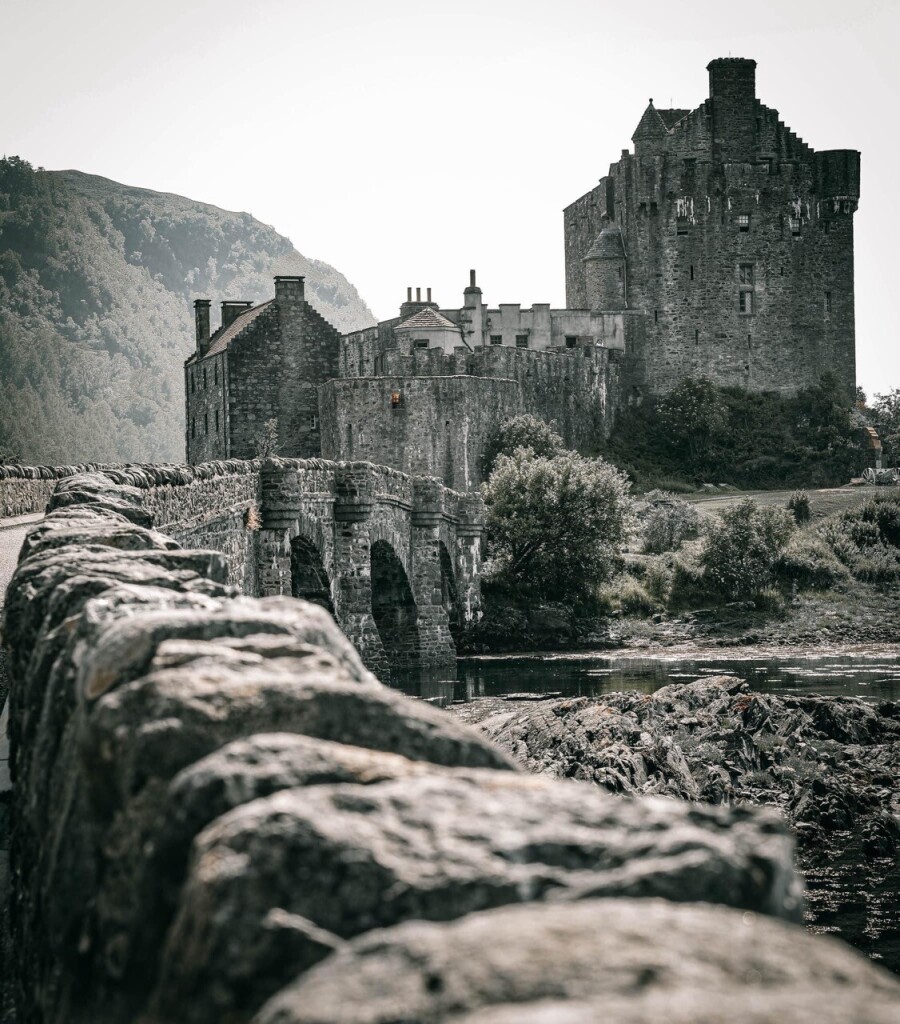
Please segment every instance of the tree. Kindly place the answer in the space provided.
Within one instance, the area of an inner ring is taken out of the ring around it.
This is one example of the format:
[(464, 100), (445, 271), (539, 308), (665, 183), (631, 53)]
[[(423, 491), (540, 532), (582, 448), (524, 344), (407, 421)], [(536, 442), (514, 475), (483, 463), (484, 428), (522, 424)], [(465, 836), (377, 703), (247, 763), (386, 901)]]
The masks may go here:
[(660, 401), (659, 411), (665, 434), (671, 445), (686, 452), (694, 462), (726, 424), (727, 416), (726, 409), (718, 389), (709, 379), (701, 377), (696, 379), (684, 379)]
[(576, 600), (590, 596), (596, 587), (611, 575), (614, 563), (631, 523), (631, 502), (627, 477), (609, 463), (568, 452), (550, 457), (538, 456), (520, 446), (510, 455), (500, 455), (488, 483), (481, 486), (488, 511), (487, 523), (499, 574), (511, 583), (529, 588), (538, 598)]
[(773, 582), (775, 564), (795, 529), (793, 516), (785, 509), (773, 506), (760, 506), (749, 498), (724, 512), (719, 520), (710, 528), (700, 561), (708, 580), (723, 594), (733, 599), (754, 597)]
[(881, 439), (885, 455), (892, 462), (896, 464), (900, 455), (900, 388), (895, 388), (884, 394), (876, 394), (871, 407), (877, 430)]
[(488, 479), (499, 456), (504, 455), (511, 455), (519, 448), (526, 449), (535, 455), (551, 458), (566, 451), (562, 437), (547, 423), (529, 414), (524, 414), (508, 418), (499, 426), (488, 440), (482, 459), (483, 478)]
[(272, 418), (265, 421), (263, 431), (257, 435), (255, 442), (256, 454), (260, 459), (277, 454), (282, 449), (283, 445), (279, 443), (278, 432), (278, 422), (276, 418)]

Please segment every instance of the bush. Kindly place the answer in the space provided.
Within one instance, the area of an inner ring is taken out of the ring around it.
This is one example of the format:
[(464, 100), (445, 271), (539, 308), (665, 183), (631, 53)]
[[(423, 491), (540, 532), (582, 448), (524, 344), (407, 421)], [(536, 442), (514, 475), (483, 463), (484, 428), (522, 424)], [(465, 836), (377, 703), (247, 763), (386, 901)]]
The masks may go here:
[(855, 578), (885, 588), (895, 585), (900, 579), (900, 495), (880, 495), (866, 501), (856, 508), (846, 510), (827, 519), (819, 529), (819, 534), (834, 554), (849, 570)]
[(795, 585), (800, 589), (816, 588), (827, 589), (848, 578), (848, 571), (823, 538), (812, 532), (807, 531), (793, 535), (775, 563), (775, 573), (781, 581)]
[(676, 556), (672, 564), (668, 600), (670, 608), (695, 608), (703, 604), (712, 596), (709, 582), (702, 567), (680, 556)]
[(787, 508), (792, 514), (797, 525), (802, 525), (809, 522), (811, 516), (809, 495), (803, 490), (796, 490), (790, 497), (787, 503)]
[(591, 460), (570, 452), (550, 458), (536, 456), (521, 447), (510, 456), (500, 455), (488, 482), (481, 487), (487, 508), (488, 531), (499, 572), (508, 582), (525, 587), (540, 598), (551, 600), (575, 600), (592, 596), (597, 586), (611, 576), (631, 523), (631, 500), (628, 494), (629, 484), (624, 475), (603, 460)]
[(774, 569), (776, 562), (795, 528), (791, 515), (782, 508), (759, 506), (750, 498), (723, 512), (720, 520), (710, 527), (700, 562), (707, 580), (710, 585), (731, 599), (752, 598), (774, 582)]
[(699, 514), (694, 506), (664, 491), (653, 491), (644, 496), (649, 505), (642, 518), (642, 529), (644, 550), (649, 553), (661, 553), (678, 549), (684, 540), (696, 538), (699, 527)]
[(658, 608), (659, 604), (640, 581), (631, 575), (624, 573), (617, 576), (599, 589), (598, 598), (601, 607), (611, 610), (618, 610), (625, 614), (651, 614)]
[(500, 455), (511, 455), (518, 449), (524, 449), (536, 456), (552, 458), (566, 451), (562, 437), (549, 424), (531, 415), (525, 414), (509, 418), (500, 425), (487, 442), (482, 459), (482, 473), (485, 480), (489, 478)]

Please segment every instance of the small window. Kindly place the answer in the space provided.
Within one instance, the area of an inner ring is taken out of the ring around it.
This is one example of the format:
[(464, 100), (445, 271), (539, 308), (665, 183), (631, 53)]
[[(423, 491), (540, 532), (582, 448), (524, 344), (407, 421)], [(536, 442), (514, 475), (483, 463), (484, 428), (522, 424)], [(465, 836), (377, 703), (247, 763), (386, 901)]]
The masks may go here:
[(828, 220), (823, 220), (823, 230), (826, 234), (830, 233), (831, 226), (831, 222)]
[(416, 339), (414, 342), (414, 348), (418, 350), (424, 349), (428, 349), (429, 345), (428, 339)]
[(490, 345), (502, 345), (502, 335), (490, 335)]
[(699, 329), (695, 329), (695, 345), (699, 345)]
[(217, 386), (219, 382), (218, 369), (218, 360), (214, 364), (214, 384)]
[(690, 264), (690, 280), (693, 281), (694, 279), (694, 266)]
[(790, 217), (789, 220), (791, 232), (792, 236), (799, 236), (801, 233), (801, 219), (797, 217)]
[(516, 335), (515, 341), (517, 348), (523, 349), (528, 347), (528, 335)]
[(209, 430), (209, 420), (208, 413), (204, 413), (204, 431), (208, 436)]
[(217, 408), (214, 413), (214, 418), (215, 432), (218, 433), (219, 431), (219, 411)]
[(208, 385), (207, 374), (207, 369), (204, 365), (203, 372), (203, 388), (206, 389)]
[(658, 310), (654, 310), (654, 323), (658, 323)]
[(825, 291), (824, 296), (825, 301), (824, 302), (825, 314), (832, 314), (832, 295), (831, 291)]
[(577, 344), (577, 336), (565, 336), (565, 344), (567, 348), (575, 348)]
[(750, 263), (739, 264), (739, 282), (741, 285), (752, 286), (754, 285), (754, 265)]
[(737, 217), (737, 225), (740, 231), (744, 232), (748, 232), (750, 228), (750, 215), (746, 214), (739, 214)]
[(319, 423), (319, 419), (317, 414), (311, 414), (309, 418), (309, 427), (312, 431), (318, 429)]
[(622, 280), (624, 275), (624, 269), (621, 265), (618, 268), (618, 276), (619, 280)]
[(189, 371), (190, 385), (191, 392), (192, 394), (196, 393), (196, 370)]
[(676, 233), (679, 235), (687, 235), (689, 232), (689, 220), (685, 217), (678, 217), (676, 220)]
[(191, 437), (194, 438), (196, 437), (196, 418), (192, 416), (191, 423)]
[(394, 389), (391, 393), (391, 407), (396, 408), (400, 407), (401, 403), (401, 391)]
[(739, 293), (739, 312), (743, 315), (748, 315), (754, 313), (753, 304), (753, 292), (749, 290), (744, 290)]
[(658, 203), (654, 201), (651, 201), (650, 206), (650, 214), (658, 214)]

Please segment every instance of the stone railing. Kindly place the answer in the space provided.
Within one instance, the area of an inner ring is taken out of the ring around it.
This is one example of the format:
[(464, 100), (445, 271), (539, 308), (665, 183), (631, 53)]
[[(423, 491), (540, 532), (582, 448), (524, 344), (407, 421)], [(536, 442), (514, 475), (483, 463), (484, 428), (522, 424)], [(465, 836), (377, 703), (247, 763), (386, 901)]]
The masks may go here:
[(798, 925), (802, 907), (787, 832), (775, 812), (612, 797), (588, 784), (527, 775), (500, 749), (444, 712), (377, 684), (323, 609), (287, 598), (253, 600), (234, 592), (221, 553), (186, 549), (149, 527), (148, 490), (93, 473), (60, 480), (44, 521), (30, 529), (8, 596), (3, 627), (9, 655), (11, 768), (13, 779), (10, 915), (19, 1020), (44, 1024), (370, 1022), (675, 1021), (895, 1021), (900, 986), (837, 942), (808, 935)]

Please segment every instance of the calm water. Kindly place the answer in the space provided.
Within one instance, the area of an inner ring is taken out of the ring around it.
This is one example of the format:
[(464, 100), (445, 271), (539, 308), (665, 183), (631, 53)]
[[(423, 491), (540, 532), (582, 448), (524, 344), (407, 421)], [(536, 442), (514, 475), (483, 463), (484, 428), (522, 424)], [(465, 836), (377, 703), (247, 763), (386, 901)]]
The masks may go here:
[[(696, 656), (612, 657), (604, 654), (548, 655), (462, 659), (444, 671), (394, 673), (392, 685), (413, 696), (436, 699), (442, 703), (465, 702), (517, 693), (557, 693), (563, 696), (597, 696), (622, 689), (651, 692), (667, 684), (691, 682), (705, 676), (727, 674), (744, 678), (755, 691), (779, 694), (815, 694), (857, 696), (869, 700), (900, 699), (900, 648), (870, 654), (861, 650), (850, 653), (782, 656), (752, 652), (744, 656), (716, 657), (705, 651)], [(893, 971), (900, 971), (900, 868), (893, 860), (865, 861), (849, 845), (840, 854), (833, 850), (818, 863), (806, 864), (807, 922), (812, 931), (834, 933)]]
[(620, 690), (653, 691), (667, 684), (692, 682), (705, 676), (728, 674), (745, 679), (754, 690), (779, 694), (815, 694), (859, 696), (869, 700), (900, 699), (900, 650), (871, 655), (861, 652), (807, 656), (757, 655), (718, 657), (707, 652), (695, 657), (657, 655), (652, 657), (593, 655), (589, 653), (517, 656), (461, 659), (455, 665), (436, 671), (394, 671), (391, 684), (411, 696), (468, 702), (483, 697), (495, 697), (513, 693), (558, 693), (563, 696), (596, 696)]

